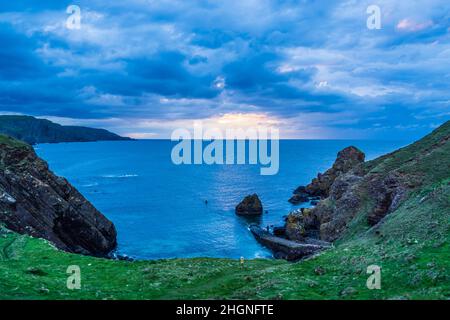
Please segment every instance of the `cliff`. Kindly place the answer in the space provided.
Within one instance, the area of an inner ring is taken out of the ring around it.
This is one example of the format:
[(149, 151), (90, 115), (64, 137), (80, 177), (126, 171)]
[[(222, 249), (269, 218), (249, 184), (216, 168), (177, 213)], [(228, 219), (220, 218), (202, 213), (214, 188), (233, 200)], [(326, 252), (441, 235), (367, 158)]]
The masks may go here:
[(46, 239), (60, 249), (70, 252), (96, 256), (105, 256), (116, 247), (116, 231), (114, 225), (98, 211), (66, 180), (53, 174), (49, 169), (47, 164), (36, 155), (32, 147), (15, 139), (0, 135), (0, 224), (13, 231), (35, 237)]
[(26, 142), (30, 144), (43, 143), (74, 142), (110, 141), (121, 140), (130, 140), (130, 138), (122, 137), (103, 129), (98, 129), (76, 126), (63, 126), (44, 119), (39, 119), (29, 116), (16, 116), (2, 115), (0, 118), (0, 133)]
[(385, 217), (394, 212), (413, 194), (431, 185), (450, 178), (450, 121), (449, 121), (422, 139), (406, 147), (372, 161), (364, 162), (364, 157), (362, 153), (354, 148), (347, 148), (340, 153), (333, 167), (324, 174), (313, 180), (311, 184), (301, 189), (308, 194), (321, 196), (322, 200), (313, 208), (290, 214), (287, 220), (286, 230), (289, 239), (301, 241), (306, 237), (315, 234), (323, 241), (335, 241), (346, 235), (359, 232), (357, 228), (362, 229), (370, 228), (382, 223)]

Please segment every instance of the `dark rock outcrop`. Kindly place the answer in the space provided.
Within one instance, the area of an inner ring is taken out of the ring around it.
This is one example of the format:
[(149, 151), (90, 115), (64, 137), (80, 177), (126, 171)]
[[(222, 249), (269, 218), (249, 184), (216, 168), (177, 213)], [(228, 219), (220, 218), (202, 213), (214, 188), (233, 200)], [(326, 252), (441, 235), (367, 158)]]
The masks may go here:
[(258, 242), (272, 250), (275, 258), (281, 259), (285, 259), (289, 261), (295, 261), (300, 259), (311, 255), (319, 251), (330, 247), (330, 244), (325, 242), (313, 239), (307, 239), (302, 243), (297, 242), (288, 240), (280, 237), (276, 237), (267, 231), (256, 225), (250, 226), (250, 230), (255, 237)]
[(308, 202), (310, 200), (310, 196), (306, 191), (306, 187), (304, 186), (299, 186), (293, 191), (293, 195), (288, 201), (293, 204), (296, 205), (296, 204)]
[(76, 126), (63, 126), (44, 119), (39, 119), (29, 116), (1, 115), (0, 118), (0, 133), (26, 142), (30, 144), (45, 143), (72, 142), (106, 141), (121, 140), (132, 140), (129, 138), (123, 137), (103, 129), (99, 129)]
[(285, 237), (286, 235), (286, 227), (283, 227), (277, 226), (273, 228), (273, 234), (276, 236), (281, 237)]
[[(402, 222), (395, 217), (391, 220), (387, 219), (388, 215), (397, 211), (399, 207), (403, 205), (403, 209), (399, 214), (407, 212), (411, 205), (404, 203), (408, 199), (414, 198), (424, 190), (433, 193), (437, 185), (448, 184), (448, 175), (450, 171), (450, 120), (428, 135), (415, 143), (368, 162), (363, 162), (364, 158), (363, 154), (355, 148), (347, 148), (338, 154), (338, 158), (332, 168), (305, 187), (300, 187), (295, 190), (296, 194), (306, 193), (312, 201), (311, 195), (320, 196), (317, 206), (312, 208), (303, 208), (290, 213), (285, 219), (284, 233), (279, 233), (282, 238), (265, 232), (252, 230), (259, 241), (276, 252), (280, 251), (285, 254), (291, 250), (295, 250), (294, 244), (313, 244), (310, 240), (332, 242), (338, 239), (343, 239), (372, 234), (383, 237), (379, 231), (384, 225), (397, 224), (397, 228), (402, 228)], [(425, 196), (419, 200), (420, 205), (429, 200), (429, 196)], [(417, 211), (414, 207), (411, 212)], [(428, 219), (426, 214), (423, 219)], [(286, 242), (281, 240), (291, 240)]]
[(319, 173), (317, 177), (313, 179), (311, 183), (306, 186), (300, 186), (294, 190), (293, 195), (288, 201), (293, 204), (305, 203), (311, 200), (315, 201), (313, 205), (317, 205), (317, 200), (328, 197), (331, 187), (337, 178), (355, 168), (364, 162), (365, 158), (365, 154), (355, 147), (351, 146), (339, 152), (336, 160), (332, 167), (323, 174)]
[(311, 196), (328, 197), (330, 189), (337, 177), (348, 172), (364, 162), (365, 158), (365, 154), (355, 147), (351, 146), (344, 149), (338, 153), (337, 158), (335, 162), (331, 168), (322, 174), (318, 174), (317, 178), (313, 179), (311, 183), (305, 187), (305, 192)]
[(364, 154), (352, 146), (341, 151), (333, 167), (317, 178), (305, 188), (306, 192), (316, 195), (320, 195), (323, 199), (313, 208), (291, 213), (286, 220), (286, 235), (288, 239), (299, 241), (314, 234), (320, 239), (328, 242), (332, 242), (339, 238), (345, 231), (349, 222), (360, 212), (366, 211), (368, 225), (374, 225), (378, 223), (390, 212), (394, 211), (401, 203), (410, 189), (416, 184), (415, 179), (410, 176), (402, 174), (396, 169), (384, 174), (370, 170), (370, 165), (364, 166)]
[(10, 230), (35, 237), (43, 238), (51, 242), (58, 248), (70, 252), (103, 257), (107, 256), (116, 246), (116, 231), (114, 225), (98, 211), (65, 179), (54, 175), (48, 168), (47, 164), (36, 155), (32, 147), (16, 140), (0, 135), (0, 224), (4, 224)]
[(309, 201), (309, 196), (307, 193), (301, 192), (303, 193), (294, 193), (292, 197), (288, 200), (289, 202), (295, 205), (300, 203), (304, 203)]
[(286, 231), (286, 237), (291, 240), (302, 242), (304, 242), (306, 238), (318, 238), (316, 230), (317, 223), (315, 216), (311, 214), (311, 209), (307, 208), (303, 208), (300, 210), (294, 211), (287, 216), (285, 225)]
[[(332, 242), (339, 238), (346, 230), (349, 222), (364, 208), (368, 208), (367, 221), (371, 226), (377, 224), (387, 214), (397, 208), (404, 198), (409, 187), (407, 181), (414, 181), (394, 170), (385, 175), (370, 171), (364, 162), (365, 157), (363, 153), (354, 147), (348, 147), (338, 153), (336, 160), (332, 167), (323, 174), (319, 174), (309, 185), (298, 187), (294, 192), (294, 196), (289, 201), (293, 203), (310, 201), (317, 206), (310, 208), (303, 208), (290, 213), (285, 220), (283, 239), (266, 233), (252, 231), (255, 236), (259, 237), (259, 241), (288, 259), (309, 254), (310, 247), (303, 245), (310, 245), (312, 240), (319, 241)], [(295, 244), (300, 245), (301, 250), (297, 248)], [(373, 200), (369, 203), (367, 199)]]
[(238, 215), (248, 216), (261, 215), (263, 211), (262, 203), (261, 202), (259, 198), (256, 194), (252, 194), (254, 195), (249, 195), (244, 198), (236, 207), (235, 212)]

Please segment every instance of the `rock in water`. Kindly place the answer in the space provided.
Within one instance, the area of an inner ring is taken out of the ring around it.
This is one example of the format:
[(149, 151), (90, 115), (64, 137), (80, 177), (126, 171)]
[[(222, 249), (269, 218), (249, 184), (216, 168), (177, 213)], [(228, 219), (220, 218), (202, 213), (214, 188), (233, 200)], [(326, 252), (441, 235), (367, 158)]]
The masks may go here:
[(241, 203), (240, 203), (236, 206), (235, 213), (238, 215), (261, 215), (263, 211), (263, 208), (261, 202), (259, 198), (256, 194), (252, 194), (254, 195), (249, 195), (244, 198)]
[(295, 205), (300, 203), (304, 203), (309, 201), (309, 195), (306, 191), (306, 187), (304, 186), (300, 186), (294, 190), (293, 195), (288, 201), (293, 204)]
[(31, 146), (0, 134), (0, 224), (4, 224), (10, 230), (35, 237), (46, 239), (54, 244), (57, 248), (70, 252), (101, 257), (107, 256), (116, 246), (116, 231), (114, 225), (88, 202), (68, 181), (53, 174), (48, 168), (47, 163), (38, 157)]
[(294, 194), (288, 201), (293, 204), (295, 205), (297, 204), (304, 203), (309, 201), (309, 195), (305, 193), (297, 193), (299, 194)]

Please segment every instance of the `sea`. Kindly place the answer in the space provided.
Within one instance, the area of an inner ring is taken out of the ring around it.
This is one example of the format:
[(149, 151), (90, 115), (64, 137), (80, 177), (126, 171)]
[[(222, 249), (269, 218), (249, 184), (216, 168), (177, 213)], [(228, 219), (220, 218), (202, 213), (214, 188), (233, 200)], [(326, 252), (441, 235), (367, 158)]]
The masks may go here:
[[(118, 253), (139, 260), (195, 257), (244, 258), (272, 258), (271, 252), (256, 242), (248, 228), (251, 223), (257, 223), (264, 227), (282, 225), (284, 217), (291, 211), (311, 205), (307, 203), (295, 206), (288, 202), (294, 189), (300, 185), (305, 185), (320, 172), (327, 170), (334, 162), (337, 152), (350, 145), (357, 147), (366, 154), (366, 159), (370, 160), (406, 145), (408, 141), (320, 140), (281, 140), (279, 147), (279, 172), (274, 175), (260, 175), (260, 165), (245, 164), (223, 165), (217, 164), (177, 165), (172, 162), (171, 153), (176, 143), (169, 140), (138, 140), (124, 141), (42, 144), (35, 146), (37, 154), (48, 162), (51, 170), (56, 174), (66, 178), (99, 210), (115, 224), (118, 234)], [(264, 212), (259, 218), (240, 217), (235, 214), (235, 207), (245, 196), (255, 192), (262, 201)]]

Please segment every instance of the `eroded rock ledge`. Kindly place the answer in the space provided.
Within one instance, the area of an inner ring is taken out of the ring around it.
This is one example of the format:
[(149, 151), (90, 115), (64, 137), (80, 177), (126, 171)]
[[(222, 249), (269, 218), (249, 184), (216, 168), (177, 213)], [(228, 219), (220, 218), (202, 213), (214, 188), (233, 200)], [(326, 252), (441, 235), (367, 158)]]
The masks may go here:
[(70, 252), (102, 257), (107, 256), (116, 246), (116, 231), (114, 225), (88, 202), (66, 179), (54, 175), (48, 168), (47, 163), (38, 157), (31, 146), (8, 137), (0, 135), (0, 223), (9, 229), (19, 233), (46, 239), (51, 242), (58, 248)]
[(306, 186), (300, 186), (295, 190), (293, 195), (289, 200), (290, 203), (297, 204), (303, 202), (307, 202), (312, 199), (317, 201), (317, 198), (325, 198), (329, 196), (331, 187), (337, 178), (365, 162), (365, 154), (356, 147), (351, 146), (344, 149), (338, 153), (337, 158), (332, 167), (324, 173), (319, 173), (317, 177), (313, 179), (311, 183)]
[(311, 255), (321, 250), (331, 247), (331, 244), (329, 243), (312, 238), (306, 238), (301, 242), (294, 241), (274, 235), (267, 231), (256, 225), (251, 225), (250, 230), (258, 242), (272, 250), (275, 258), (281, 259), (285, 259), (289, 261), (295, 261)]
[[(332, 167), (324, 173), (318, 175), (309, 185), (298, 187), (294, 192), (294, 197), (289, 200), (293, 203), (311, 201), (311, 199), (319, 199), (314, 207), (295, 210), (286, 217), (285, 225), (274, 229), (275, 236), (265, 231), (256, 232), (254, 227), (252, 231), (256, 238), (262, 243), (273, 250), (276, 255), (280, 251), (285, 258), (291, 260), (306, 256), (327, 247), (324, 243), (332, 243), (344, 234), (350, 223), (358, 214), (370, 227), (380, 223), (387, 214), (396, 210), (407, 197), (409, 192), (420, 184), (420, 177), (404, 173), (398, 166), (390, 168), (384, 165), (383, 170), (375, 170), (376, 164), (391, 157), (394, 153), (370, 162), (366, 163), (364, 153), (354, 147), (347, 147), (338, 153), (336, 160)], [(322, 246), (311, 246), (313, 240), (322, 242)], [(298, 248), (297, 244), (303, 245)]]
[(372, 169), (372, 162), (364, 163), (364, 153), (351, 146), (340, 152), (336, 161), (332, 168), (322, 175), (320, 175), (304, 188), (305, 192), (309, 194), (320, 195), (321, 199), (315, 207), (291, 213), (286, 220), (286, 237), (291, 240), (300, 241), (312, 235), (323, 241), (332, 242), (338, 239), (347, 229), (349, 222), (358, 215), (362, 215), (370, 227), (379, 223), (388, 213), (395, 211), (407, 196), (408, 192), (420, 184), (418, 177), (405, 174), (396, 167), (382, 172)]

